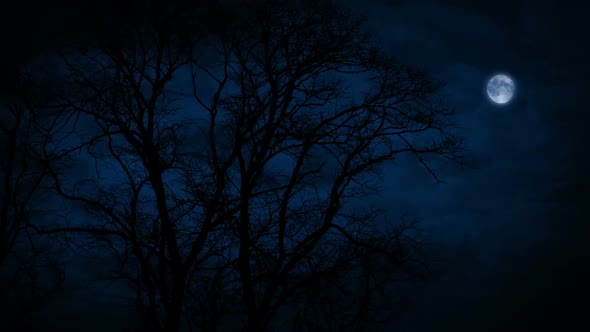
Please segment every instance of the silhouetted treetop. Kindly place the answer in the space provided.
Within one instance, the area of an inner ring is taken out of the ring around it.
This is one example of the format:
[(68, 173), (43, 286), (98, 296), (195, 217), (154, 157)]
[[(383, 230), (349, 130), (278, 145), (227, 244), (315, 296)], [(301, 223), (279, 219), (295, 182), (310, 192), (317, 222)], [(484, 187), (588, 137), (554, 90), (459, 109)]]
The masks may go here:
[[(112, 276), (127, 281), (135, 291), (138, 311), (146, 328), (178, 332), (185, 318), (203, 330), (243, 328), (250, 332), (270, 330), (284, 318), (297, 331), (296, 316), (307, 311), (299, 303), (308, 303), (318, 313), (326, 307), (309, 299), (325, 277), (333, 281), (322, 297), (337, 303), (340, 314), (324, 314), (322, 323), (307, 322), (310, 330), (334, 328), (353, 331), (368, 322), (376, 289), (388, 282), (387, 274), (409, 273), (416, 265), (420, 245), (413, 235), (415, 224), (395, 223), (361, 199), (381, 189), (380, 171), (383, 164), (407, 154), (437, 179), (429, 156), (459, 160), (461, 139), (453, 135), (452, 113), (436, 95), (442, 83), (384, 53), (364, 29), (363, 20), (328, 1), (243, 1), (206, 7), (182, 7), (157, 1), (142, 17), (113, 26), (84, 52), (63, 54), (67, 82), (52, 107), (54, 120), (47, 124), (42, 152), (49, 161), (59, 159), (93, 165), (77, 174), (50, 167), (51, 187), (58, 198), (83, 207), (90, 217), (83, 223), (74, 221), (40, 232), (52, 234), (85, 234), (118, 260)], [(360, 284), (348, 283), (347, 278), (358, 280)], [(214, 22), (218, 13), (224, 20)]]

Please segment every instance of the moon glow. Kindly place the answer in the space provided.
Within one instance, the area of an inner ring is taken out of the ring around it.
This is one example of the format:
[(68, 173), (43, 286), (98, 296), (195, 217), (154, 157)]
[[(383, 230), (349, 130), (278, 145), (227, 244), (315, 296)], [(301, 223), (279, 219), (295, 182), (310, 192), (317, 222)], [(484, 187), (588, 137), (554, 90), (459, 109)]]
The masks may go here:
[(499, 74), (494, 76), (488, 81), (487, 88), (487, 93), (490, 99), (494, 102), (498, 104), (504, 104), (508, 102), (513, 98), (515, 90), (515, 86), (514, 82), (511, 78), (503, 74)]

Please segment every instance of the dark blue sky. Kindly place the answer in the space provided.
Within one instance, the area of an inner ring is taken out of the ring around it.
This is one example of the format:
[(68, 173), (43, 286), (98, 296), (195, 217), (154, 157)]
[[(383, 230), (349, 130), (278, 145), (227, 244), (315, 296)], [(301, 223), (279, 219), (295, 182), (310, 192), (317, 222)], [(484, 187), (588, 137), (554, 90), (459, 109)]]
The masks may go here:
[[(384, 190), (375, 203), (389, 209), (391, 215), (419, 216), (440, 262), (441, 274), (435, 280), (406, 286), (399, 292), (410, 300), (409, 308), (395, 323), (399, 331), (461, 331), (510, 330), (538, 324), (551, 323), (567, 324), (565, 317), (575, 317), (577, 307), (570, 300), (588, 291), (583, 284), (590, 256), (586, 246), (590, 228), (590, 215), (587, 208), (590, 197), (590, 163), (587, 134), (586, 78), (590, 74), (586, 41), (587, 24), (581, 9), (551, 1), (516, 0), (478, 1), (376, 0), (345, 1), (356, 13), (367, 15), (367, 26), (401, 62), (425, 68), (435, 77), (448, 82), (443, 91), (449, 104), (455, 109), (460, 132), (465, 136), (467, 169), (436, 162), (437, 172), (446, 183), (440, 185), (413, 161), (403, 159), (384, 168)], [(86, 325), (95, 323), (98, 315), (103, 325), (119, 326), (128, 317), (118, 293), (111, 288), (73, 278), (66, 283), (68, 287), (53, 300), (49, 309), (38, 315), (40, 323), (91, 331)], [(486, 82), (495, 73), (507, 73), (515, 80), (517, 88), (514, 100), (507, 105), (497, 106), (484, 95)], [(73, 269), (70, 275), (81, 278), (85, 274)], [(79, 261), (76, 266), (93, 266), (93, 262)], [(115, 315), (110, 309), (120, 306)]]
[[(449, 272), (443, 279), (423, 287), (421, 300), (415, 305), (419, 312), (407, 325), (408, 331), (425, 331), (433, 329), (471, 331), (501, 327), (510, 330), (519, 324), (571, 323), (574, 316), (570, 300), (588, 292), (580, 282), (587, 276), (588, 254), (586, 247), (590, 219), (588, 214), (589, 182), (585, 124), (588, 119), (585, 102), (588, 51), (583, 45), (583, 37), (588, 30), (583, 17), (575, 8), (555, 2), (531, 1), (367, 1), (355, 4), (357, 10), (365, 12), (372, 29), (403, 62), (423, 66), (436, 76), (449, 82), (444, 90), (457, 113), (457, 119), (466, 138), (467, 158), (476, 168), (464, 170), (443, 167), (440, 172), (448, 184), (436, 184), (416, 167), (391, 168), (383, 204), (392, 202), (420, 215), (435, 238), (448, 246)], [(496, 73), (508, 73), (517, 82), (516, 98), (506, 106), (495, 105), (483, 94), (487, 80)]]

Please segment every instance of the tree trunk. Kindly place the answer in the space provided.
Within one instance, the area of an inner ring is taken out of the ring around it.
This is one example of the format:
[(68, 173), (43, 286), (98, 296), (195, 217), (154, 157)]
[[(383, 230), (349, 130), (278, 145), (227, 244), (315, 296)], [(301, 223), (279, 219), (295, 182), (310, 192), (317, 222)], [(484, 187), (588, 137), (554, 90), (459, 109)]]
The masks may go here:
[(247, 315), (247, 332), (260, 332), (257, 306), (252, 279), (250, 265), (250, 259), (249, 212), (249, 192), (243, 189), (247, 189), (246, 178), (248, 178), (243, 176), (241, 205), (240, 210), (239, 233), (240, 241), (239, 248), (238, 269), (239, 267), (240, 278), (243, 294), (244, 307)]

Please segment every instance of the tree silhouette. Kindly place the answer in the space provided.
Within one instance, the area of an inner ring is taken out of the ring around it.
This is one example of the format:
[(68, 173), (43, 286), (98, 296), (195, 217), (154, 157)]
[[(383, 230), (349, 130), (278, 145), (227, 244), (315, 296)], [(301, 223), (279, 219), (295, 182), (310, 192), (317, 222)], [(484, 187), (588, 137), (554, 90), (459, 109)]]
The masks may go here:
[(61, 285), (64, 279), (63, 268), (53, 255), (53, 248), (38, 240), (30, 226), (44, 221), (47, 211), (42, 202), (48, 196), (47, 183), (49, 172), (48, 161), (41, 157), (43, 135), (40, 131), (42, 127), (41, 123), (46, 119), (43, 110), (49, 99), (50, 90), (35, 85), (29, 72), (22, 68), (10, 94), (2, 97), (0, 104), (0, 145), (3, 153), (0, 157), (0, 293), (0, 305), (5, 316), (4, 320), (19, 325), (27, 323), (27, 316), (40, 308)]
[[(85, 207), (92, 220), (73, 220), (43, 233), (85, 234), (102, 244), (96, 253), (113, 254), (118, 264), (112, 276), (128, 280), (136, 291), (138, 308), (147, 330), (177, 331), (186, 325), (206, 331), (244, 328), (247, 332), (270, 330), (287, 320), (297, 329), (358, 330), (361, 323), (367, 321), (371, 294), (389, 276), (413, 270), (418, 246), (411, 235), (414, 224), (403, 224), (389, 231), (378, 223), (380, 213), (357, 200), (379, 190), (379, 166), (407, 153), (438, 179), (425, 159), (429, 154), (457, 161), (462, 141), (449, 133), (451, 112), (435, 97), (441, 84), (420, 71), (402, 65), (382, 52), (362, 29), (362, 20), (333, 5), (320, 1), (298, 2), (264, 1), (241, 3), (225, 26), (208, 29), (208, 33), (188, 33), (172, 18), (142, 25), (132, 36), (116, 43), (102, 44), (80, 56), (63, 56), (71, 81), (62, 94), (55, 120), (63, 130), (46, 135), (44, 158), (67, 157), (93, 166), (81, 174), (70, 174), (50, 168), (54, 191), (62, 198)], [(352, 296), (358, 299), (357, 306), (338, 313), (314, 302), (326, 322), (313, 326), (295, 326), (297, 305), (316, 290), (329, 302)], [(74, 152), (83, 151), (83, 157), (76, 159)]]

